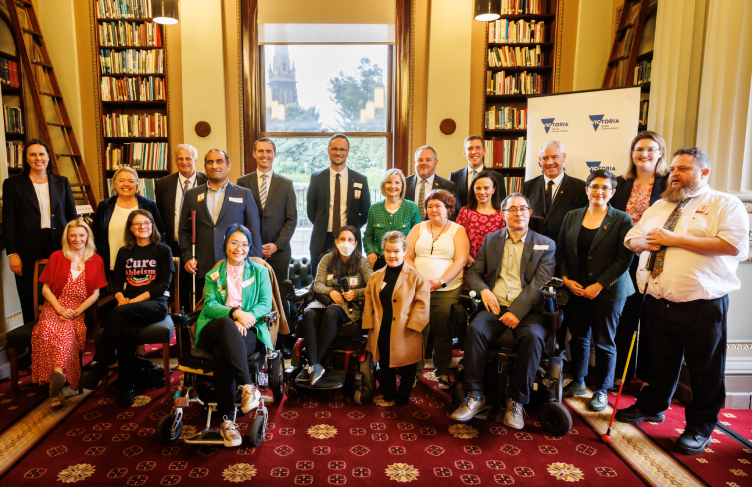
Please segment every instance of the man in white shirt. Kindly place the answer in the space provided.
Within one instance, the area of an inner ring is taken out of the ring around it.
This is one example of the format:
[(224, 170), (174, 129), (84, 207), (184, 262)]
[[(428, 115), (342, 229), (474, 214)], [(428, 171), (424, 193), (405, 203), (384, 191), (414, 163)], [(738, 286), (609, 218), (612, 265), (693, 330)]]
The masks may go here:
[(454, 183), (435, 174), (435, 172), (439, 162), (436, 151), (433, 147), (427, 145), (421, 147), (416, 150), (414, 158), (415, 166), (415, 174), (411, 175), (406, 178), (406, 188), (404, 198), (408, 200), (413, 201), (418, 205), (423, 219), (427, 220), (424, 201), (426, 196), (434, 189), (443, 189), (455, 195), (455, 185)]
[[(455, 184), (457, 204), (455, 215), (458, 215), (460, 209), (468, 204), (473, 178), (479, 173), (485, 169), (484, 160), (486, 152), (483, 139), (477, 135), (470, 135), (465, 139), (463, 154), (468, 164), (465, 168), (454, 171), (450, 174), (450, 180)], [(503, 176), (496, 171), (492, 171), (492, 177), (496, 180), (497, 186), (500, 192), (500, 197), (503, 201), (507, 194)]]
[(617, 421), (635, 424), (645, 421), (662, 422), (678, 381), (683, 359), (687, 361), (693, 399), (685, 411), (686, 427), (674, 446), (676, 451), (690, 455), (701, 454), (711, 441), (711, 436), (725, 399), (724, 375), (726, 352), (728, 293), (741, 288), (736, 273), (738, 262), (746, 260), (749, 250), (749, 222), (747, 213), (738, 197), (710, 189), (707, 181), (712, 166), (709, 156), (699, 148), (684, 148), (675, 152), (670, 168), (668, 187), (659, 200), (646, 211), (640, 221), (625, 236), (625, 245), (641, 256), (638, 269), (644, 269), (650, 252), (656, 253), (654, 268), (650, 274), (646, 270), (638, 271), (637, 284), (641, 291), (648, 282), (643, 333), (647, 334), (652, 371), (649, 385), (642, 390), (636, 404), (617, 413)]

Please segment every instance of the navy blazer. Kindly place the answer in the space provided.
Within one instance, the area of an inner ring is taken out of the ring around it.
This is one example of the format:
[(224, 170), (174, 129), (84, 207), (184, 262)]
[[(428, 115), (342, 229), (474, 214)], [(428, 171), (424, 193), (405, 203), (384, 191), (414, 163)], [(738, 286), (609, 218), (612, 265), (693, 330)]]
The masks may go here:
[[(28, 173), (6, 179), (3, 183), (2, 227), (7, 255), (18, 254), (24, 266), (33, 265), (36, 260), (50, 257), (42, 254), (41, 235), (41, 214), (35, 189)], [(50, 203), (50, 227), (52, 231), (53, 251), (61, 249), (63, 232), (67, 223), (77, 217), (77, 213), (71, 187), (67, 178), (59, 175), (48, 174), (48, 184)]]
[[(309, 249), (312, 255), (319, 255), (325, 251), (327, 230), (329, 218), (330, 192), (330, 167), (312, 175), (307, 195), (307, 215), (313, 226)], [(371, 203), (367, 178), (363, 175), (348, 167), (347, 210), (347, 221), (342, 224), (352, 225), (359, 229), (366, 225)], [(362, 240), (362, 233), (359, 231), (358, 239), (360, 247)], [(355, 198), (355, 191), (360, 191), (359, 197)]]
[[(455, 190), (456, 186), (452, 181), (442, 178), (438, 175), (434, 175), (433, 184), (431, 188), (426, 188), (426, 197), (432, 190), (441, 189), (446, 190), (456, 197)], [(418, 179), (418, 175), (412, 175), (407, 177), (406, 178), (406, 188), (404, 198), (405, 199), (415, 202), (416, 192), (420, 190), (417, 186)]]
[[(450, 174), (450, 179), (455, 185), (455, 195), (457, 200), (455, 216), (457, 215), (462, 207), (467, 206), (469, 202), (468, 179), (468, 168), (467, 166), (462, 169), (454, 171)], [(502, 201), (507, 195), (505, 182), (502, 174), (490, 168), (485, 167), (480, 170), (491, 170), (492, 177), (496, 178), (497, 187), (500, 192), (500, 201)]]
[[(155, 201), (163, 222), (165, 230), (165, 243), (172, 248), (179, 247), (174, 240), (175, 228), (175, 202), (178, 189), (179, 175), (177, 172), (158, 179), (155, 183)], [(206, 174), (197, 171), (196, 179), (194, 187), (204, 184), (207, 180)]]
[[(116, 195), (101, 201), (98, 205), (94, 218), (92, 230), (94, 235), (98, 254), (103, 259), (106, 273), (110, 274), (110, 252), (108, 231), (110, 222), (118, 196)], [(165, 239), (165, 233), (163, 223), (158, 210), (156, 204), (153, 200), (143, 197), (137, 194), (138, 209), (148, 210), (152, 215), (163, 242)]]
[(207, 206), (206, 197), (208, 185), (204, 184), (189, 190), (186, 194), (181, 213), (179, 231), (179, 241), (181, 253), (181, 262), (185, 263), (193, 257), (192, 248), (192, 231), (191, 212), (196, 210), (196, 258), (198, 262), (198, 269), (197, 278), (203, 280), (206, 274), (219, 261), (225, 258), (223, 243), (226, 230), (232, 225), (238, 223), (244, 225), (250, 230), (252, 238), (252, 256), (261, 257), (262, 253), (259, 213), (251, 191), (247, 189), (228, 182), (221, 211), (215, 225)]
[(631, 218), (628, 214), (610, 206), (595, 236), (589, 251), (587, 269), (579, 269), (578, 260), (578, 239), (587, 207), (571, 211), (565, 216), (558, 240), (557, 261), (560, 265), (561, 275), (581, 283), (586, 272), (589, 277), (594, 277), (604, 288), (595, 299), (603, 301), (612, 301), (626, 298), (636, 292), (628, 272), (634, 253), (623, 244), (626, 234), (633, 226)]
[(542, 175), (525, 182), (522, 187), (521, 192), (529, 199), (533, 214), (544, 218), (541, 233), (557, 241), (566, 214), (572, 210), (588, 206), (589, 202), (585, 190), (586, 182), (565, 174), (560, 185), (551, 207), (546, 213), (545, 208), (545, 181)]
[(296, 229), (298, 217), (296, 197), (292, 181), (274, 172), (268, 186), (266, 205), (262, 211), (258, 182), (258, 172), (254, 172), (238, 179), (237, 185), (251, 190), (259, 213), (261, 228), (261, 244), (273, 243), (278, 247), (278, 251), (270, 256), (266, 261), (291, 260), (291, 250), (290, 241)]
[[(554, 275), (556, 246), (553, 240), (528, 229), (520, 264), (520, 276), (522, 288), (521, 292), (508, 307), (508, 311), (513, 313), (519, 320), (523, 319), (539, 304), (541, 297), (541, 287)], [(484, 288), (492, 291), (501, 270), (504, 245), (507, 238), (507, 228), (490, 233), (486, 236), (476, 259), (469, 269), (466, 274), (466, 284), (479, 295)]]
[[(618, 176), (616, 191), (609, 203), (614, 208), (618, 210), (625, 211), (634, 185), (634, 179), (625, 180), (623, 176)], [(660, 199), (661, 199), (661, 194), (666, 190), (668, 178), (668, 174), (664, 176), (656, 176), (654, 180), (653, 186), (650, 199), (650, 206)]]

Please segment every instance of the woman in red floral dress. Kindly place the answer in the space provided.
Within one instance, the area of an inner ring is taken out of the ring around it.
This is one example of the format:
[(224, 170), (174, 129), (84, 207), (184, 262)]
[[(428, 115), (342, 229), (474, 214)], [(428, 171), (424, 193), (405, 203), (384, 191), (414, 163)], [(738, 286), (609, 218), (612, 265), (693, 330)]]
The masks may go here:
[(501, 229), (505, 226), (501, 213), (501, 199), (495, 179), (491, 175), (491, 170), (484, 170), (477, 174), (472, 182), (473, 193), (471, 191), (468, 205), (461, 209), (456, 219), (456, 223), (464, 227), (467, 233), (470, 243), (470, 256), (467, 262), (467, 266), (471, 265), (475, 260), (485, 238), (488, 234)]
[(42, 293), (46, 299), (39, 320), (32, 333), (32, 381), (41, 384), (50, 382), (51, 407), (56, 408), (63, 406), (64, 398), (62, 389), (66, 382), (70, 383), (72, 389), (77, 389), (81, 374), (79, 354), (84, 349), (86, 338), (86, 327), (84, 323), (84, 311), (96, 302), (99, 296), (99, 289), (106, 286), (103, 261), (96, 253), (92, 231), (83, 220), (77, 219), (68, 223), (63, 234), (62, 249), (52, 254), (38, 281), (44, 284)]

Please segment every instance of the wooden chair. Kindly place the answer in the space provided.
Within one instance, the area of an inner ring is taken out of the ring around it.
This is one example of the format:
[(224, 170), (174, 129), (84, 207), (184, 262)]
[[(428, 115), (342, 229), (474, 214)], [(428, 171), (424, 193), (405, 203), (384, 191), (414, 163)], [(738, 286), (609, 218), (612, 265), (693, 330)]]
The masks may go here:
[[(11, 377), (12, 397), (16, 396), (18, 388), (19, 359), (28, 357), (28, 364), (31, 364), (31, 339), (34, 327), (37, 323), (39, 319), (41, 311), (44, 305), (45, 299), (42, 293), (43, 285), (41, 287), (38, 280), (47, 264), (49, 259), (42, 259), (35, 262), (34, 271), (33, 294), (34, 292), (34, 307), (35, 317), (34, 321), (27, 323), (11, 331), (6, 334), (8, 352), (11, 371)], [(22, 357), (20, 354), (23, 349), (28, 349), (28, 354)], [(79, 362), (82, 363), (82, 354), (80, 351), (79, 356)], [(79, 386), (79, 392), (82, 392)]]

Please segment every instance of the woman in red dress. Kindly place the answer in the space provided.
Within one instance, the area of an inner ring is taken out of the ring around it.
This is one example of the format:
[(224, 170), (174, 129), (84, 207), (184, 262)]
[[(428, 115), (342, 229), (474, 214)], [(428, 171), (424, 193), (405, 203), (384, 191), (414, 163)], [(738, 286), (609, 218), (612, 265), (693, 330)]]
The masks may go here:
[(99, 296), (99, 289), (107, 285), (103, 261), (96, 253), (92, 231), (81, 218), (68, 223), (63, 234), (62, 248), (51, 255), (38, 282), (44, 283), (42, 292), (46, 300), (39, 319), (32, 332), (32, 381), (41, 384), (50, 382), (51, 407), (60, 408), (64, 401), (62, 389), (66, 382), (70, 383), (72, 389), (77, 389), (81, 374), (79, 354), (84, 348), (86, 339), (86, 327), (84, 323), (84, 311), (96, 302)]
[(491, 170), (483, 170), (474, 177), (472, 185), (473, 190), (470, 194), (468, 205), (461, 209), (456, 219), (456, 223), (464, 227), (467, 233), (470, 243), (470, 256), (467, 262), (467, 266), (471, 265), (474, 261), (486, 236), (495, 231), (502, 229), (505, 225), (501, 213), (501, 194), (498, 190), (496, 180), (491, 174)]

